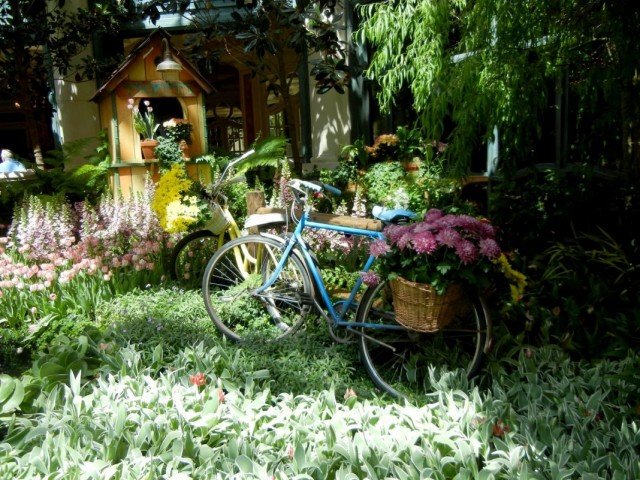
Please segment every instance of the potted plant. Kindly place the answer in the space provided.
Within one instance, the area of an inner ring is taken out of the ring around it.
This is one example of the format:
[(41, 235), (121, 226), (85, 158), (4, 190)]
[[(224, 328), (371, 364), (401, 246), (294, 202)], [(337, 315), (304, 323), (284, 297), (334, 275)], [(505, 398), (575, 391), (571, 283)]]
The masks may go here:
[[(423, 221), (405, 225), (391, 225), (383, 229), (386, 239), (373, 242), (370, 246), (370, 253), (377, 257), (380, 275), (389, 281), (394, 295), (413, 289), (422, 304), (411, 307), (416, 311), (423, 305), (434, 305), (437, 309), (443, 302), (453, 305), (462, 303), (462, 286), (471, 286), (482, 292), (497, 279), (496, 272), (509, 283), (513, 300), (517, 301), (522, 294), (526, 281), (524, 275), (513, 269), (495, 239), (495, 228), (486, 220), (467, 215), (446, 214), (437, 209), (431, 209), (426, 214)], [(453, 318), (429, 318), (436, 323), (426, 327), (424, 331), (439, 329)], [(367, 273), (362, 275), (366, 283), (375, 284), (381, 280), (377, 273)], [(403, 323), (401, 316), (396, 312), (397, 321)], [(455, 310), (448, 309), (450, 315), (455, 314)], [(431, 314), (426, 311), (425, 318)]]
[(178, 144), (184, 158), (190, 158), (189, 145), (192, 145), (192, 139), (193, 127), (189, 122), (184, 119), (178, 118), (173, 118), (163, 123), (164, 131), (162, 136)]
[(154, 158), (154, 150), (158, 143), (155, 137), (156, 132), (159, 126), (155, 121), (155, 117), (153, 113), (153, 109), (147, 99), (143, 102), (146, 108), (146, 112), (144, 114), (140, 113), (138, 107), (134, 105), (134, 101), (131, 97), (128, 101), (128, 107), (133, 113), (133, 122), (136, 132), (141, 135), (141, 145), (143, 157), (146, 160)]

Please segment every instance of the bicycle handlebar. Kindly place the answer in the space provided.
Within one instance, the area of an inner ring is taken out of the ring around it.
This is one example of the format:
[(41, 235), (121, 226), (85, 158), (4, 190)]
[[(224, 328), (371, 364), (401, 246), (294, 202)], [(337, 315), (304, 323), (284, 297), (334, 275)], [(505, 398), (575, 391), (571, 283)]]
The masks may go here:
[[(254, 153), (255, 153), (255, 149), (251, 149), (231, 161), (225, 168), (216, 182), (212, 185), (211, 190), (211, 198), (213, 199), (221, 194), (219, 190), (224, 182), (232, 167), (248, 157)], [(239, 181), (239, 176), (231, 180), (232, 183)], [(224, 197), (226, 203), (226, 198)]]
[(321, 182), (313, 181), (309, 181), (297, 179), (292, 179), (288, 182), (288, 186), (293, 189), (297, 199), (302, 200), (311, 192), (316, 193), (320, 193), (323, 191), (327, 191), (332, 194), (337, 196), (341, 196), (341, 191), (333, 186)]

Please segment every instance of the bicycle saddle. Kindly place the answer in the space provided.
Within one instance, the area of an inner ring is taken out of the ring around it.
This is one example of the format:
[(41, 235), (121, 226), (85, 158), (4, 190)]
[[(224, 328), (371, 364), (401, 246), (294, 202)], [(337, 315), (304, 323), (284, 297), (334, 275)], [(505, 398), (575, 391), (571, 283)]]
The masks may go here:
[(262, 207), (255, 213), (249, 216), (245, 221), (244, 228), (261, 227), (269, 225), (281, 225), (286, 223), (287, 219), (286, 209), (275, 209)]
[(383, 222), (388, 224), (392, 223), (394, 224), (407, 222), (409, 220), (415, 219), (417, 215), (413, 212), (409, 210), (403, 209), (388, 209), (384, 207), (380, 206), (374, 206), (372, 210), (372, 215)]

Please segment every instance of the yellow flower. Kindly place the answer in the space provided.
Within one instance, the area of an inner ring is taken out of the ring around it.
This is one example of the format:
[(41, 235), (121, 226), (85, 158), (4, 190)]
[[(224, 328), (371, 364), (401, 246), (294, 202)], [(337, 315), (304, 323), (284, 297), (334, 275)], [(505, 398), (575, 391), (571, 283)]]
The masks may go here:
[(510, 264), (506, 256), (502, 253), (495, 261), (498, 266), (509, 282), (510, 286), (511, 297), (514, 302), (519, 302), (522, 298), (527, 284), (526, 277), (524, 274), (514, 269)]
[(190, 224), (195, 223), (198, 218), (197, 198), (192, 196), (183, 199), (183, 192), (187, 192), (193, 183), (187, 176), (184, 165), (175, 163), (169, 171), (162, 175), (157, 185), (156, 192), (151, 206), (158, 216), (161, 227), (169, 233), (177, 233), (186, 231)]

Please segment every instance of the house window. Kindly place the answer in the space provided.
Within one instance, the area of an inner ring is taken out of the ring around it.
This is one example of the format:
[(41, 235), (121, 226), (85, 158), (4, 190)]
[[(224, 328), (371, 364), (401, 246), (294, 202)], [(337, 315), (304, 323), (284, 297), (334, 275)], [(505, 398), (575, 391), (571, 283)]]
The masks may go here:
[(145, 102), (149, 102), (149, 104), (152, 108), (156, 124), (160, 125), (156, 136), (162, 136), (164, 132), (163, 123), (174, 118), (185, 118), (182, 107), (178, 99), (173, 97), (161, 97), (159, 98), (145, 98), (140, 100), (138, 109), (139, 108), (141, 114), (147, 113), (147, 107)]
[(207, 121), (208, 137), (210, 146), (214, 148), (238, 154), (245, 151), (245, 142), (244, 125), (242, 112), (239, 108), (231, 106), (225, 103), (222, 103), (215, 106), (212, 110), (212, 114), (208, 115)]
[(272, 136), (285, 136), (285, 120), (284, 111), (279, 111), (279, 112), (269, 115), (269, 134)]

